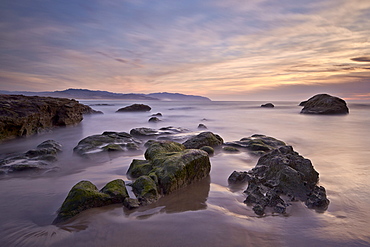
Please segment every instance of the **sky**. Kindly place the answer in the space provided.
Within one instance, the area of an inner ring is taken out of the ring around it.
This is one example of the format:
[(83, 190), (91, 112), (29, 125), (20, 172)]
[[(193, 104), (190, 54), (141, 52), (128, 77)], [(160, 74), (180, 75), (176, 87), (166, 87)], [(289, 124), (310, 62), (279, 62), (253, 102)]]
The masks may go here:
[(165, 92), (201, 95), (216, 100), (305, 100), (318, 93), (327, 93), (349, 100), (370, 100), (370, 0), (232, 0), (122, 0), (0, 0), (0, 90), (17, 91), (52, 91), (73, 88), (109, 91), (119, 93), (144, 93)]

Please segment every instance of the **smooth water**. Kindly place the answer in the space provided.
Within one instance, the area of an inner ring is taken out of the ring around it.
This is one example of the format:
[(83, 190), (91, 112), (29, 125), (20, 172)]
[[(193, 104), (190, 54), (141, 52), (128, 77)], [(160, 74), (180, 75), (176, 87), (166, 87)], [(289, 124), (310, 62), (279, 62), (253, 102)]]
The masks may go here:
[[(44, 140), (53, 139), (61, 143), (64, 150), (59, 156), (56, 164), (59, 168), (43, 174), (20, 173), (0, 177), (0, 246), (370, 246), (370, 177), (370, 137), (370, 104), (349, 104), (350, 115), (336, 116), (302, 115), (297, 102), (274, 102), (276, 108), (268, 109), (259, 107), (263, 102), (139, 102), (151, 105), (151, 113), (114, 113), (118, 108), (138, 102), (110, 101), (80, 101), (102, 111), (105, 115), (89, 115), (77, 126), (62, 128), (27, 138), (12, 140), (0, 144), (0, 159), (8, 154), (26, 151), (35, 147)], [(308, 209), (300, 202), (294, 202), (288, 210), (288, 216), (273, 216), (257, 217), (251, 209), (242, 202), (246, 198), (242, 193), (246, 186), (239, 188), (228, 188), (227, 178), (234, 170), (247, 171), (255, 166), (257, 158), (244, 152), (234, 154), (224, 153), (220, 150), (211, 158), (212, 170), (209, 178), (162, 198), (154, 204), (130, 211), (125, 209), (119, 204), (85, 211), (69, 222), (58, 227), (51, 224), (59, 208), (73, 185), (82, 180), (89, 180), (100, 188), (113, 179), (120, 178), (129, 181), (125, 174), (133, 158), (143, 159), (143, 152), (114, 154), (106, 153), (92, 159), (84, 159), (73, 154), (72, 150), (83, 137), (108, 131), (129, 131), (133, 128), (142, 127), (160, 128), (169, 126), (182, 127), (196, 132), (199, 123), (205, 124), (209, 130), (220, 135), (226, 141), (234, 141), (256, 134), (264, 134), (285, 141), (304, 157), (310, 159), (320, 175), (320, 184), (326, 188), (330, 204), (327, 212), (321, 213)], [(147, 123), (150, 115), (159, 112), (164, 114), (160, 123)]]

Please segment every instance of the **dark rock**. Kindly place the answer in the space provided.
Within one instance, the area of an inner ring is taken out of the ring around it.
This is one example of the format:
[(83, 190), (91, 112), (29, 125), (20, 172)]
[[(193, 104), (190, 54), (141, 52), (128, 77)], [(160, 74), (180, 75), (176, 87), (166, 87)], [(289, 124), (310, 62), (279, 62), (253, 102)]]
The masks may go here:
[(127, 106), (123, 108), (121, 108), (115, 112), (143, 112), (150, 111), (151, 109), (151, 107), (147, 105), (141, 104), (132, 104), (134, 105)]
[(184, 140), (188, 138), (189, 138), (189, 134), (185, 134), (190, 130), (179, 127), (167, 126), (169, 127), (163, 127), (157, 130), (155, 129), (143, 127), (139, 128), (135, 128), (130, 131), (130, 134), (138, 138), (157, 138), (163, 140), (183, 141)]
[(348, 114), (349, 110), (346, 103), (343, 99), (326, 94), (319, 94), (312, 97), (306, 101), (301, 102), (300, 105), (305, 107), (301, 110), (301, 113), (306, 114), (322, 114), (326, 115), (341, 114)]
[(73, 149), (76, 154), (82, 155), (86, 155), (98, 153), (104, 151), (118, 151), (137, 150), (139, 149), (139, 145), (142, 142), (133, 137), (129, 134), (124, 132), (105, 132), (100, 135), (95, 135), (89, 136), (81, 140), (75, 148)]
[(157, 117), (161, 117), (162, 115), (162, 113), (155, 113), (157, 114), (153, 114), (150, 116)]
[(134, 136), (147, 137), (155, 136), (159, 135), (159, 132), (157, 130), (149, 128), (143, 127), (141, 128), (135, 128), (130, 131), (130, 134)]
[(199, 124), (198, 127), (198, 129), (207, 129), (207, 127), (203, 124)]
[(259, 156), (261, 156), (275, 149), (286, 145), (284, 142), (279, 140), (272, 137), (267, 136), (258, 134), (255, 134), (250, 137), (246, 137), (241, 139), (240, 141), (236, 141), (224, 143), (224, 145), (239, 148), (244, 148), (246, 149), (253, 154)]
[(206, 152), (198, 149), (186, 149), (182, 144), (170, 141), (152, 141), (149, 146), (144, 155), (147, 160), (133, 160), (127, 173), (132, 178), (138, 177), (132, 185), (135, 189), (134, 192), (139, 199), (141, 204), (145, 204), (150, 203), (158, 199), (162, 195), (166, 195), (176, 190), (184, 187), (196, 181), (201, 180), (209, 175), (210, 169), (210, 163), (208, 155)]
[(250, 179), (250, 174), (249, 176), (248, 172), (239, 172), (235, 171), (229, 176), (228, 180), (229, 184), (236, 184), (248, 182)]
[(223, 144), (223, 139), (218, 135), (211, 132), (202, 132), (196, 136), (192, 137), (183, 143), (184, 146), (188, 149), (198, 149), (204, 146), (208, 146), (215, 147), (219, 146)]
[(79, 101), (62, 98), (41, 97), (35, 96), (9, 95), (0, 95), (0, 140), (36, 134), (46, 129), (49, 129), (60, 126), (64, 126), (77, 124), (83, 120), (83, 114), (100, 113), (87, 106), (79, 103)]
[(120, 179), (118, 179), (108, 183), (101, 191), (98, 191), (97, 187), (89, 181), (82, 181), (76, 184), (70, 191), (58, 212), (57, 218), (54, 220), (53, 224), (57, 224), (67, 220), (73, 217), (83, 211), (91, 208), (105, 206), (110, 204), (119, 203), (123, 203), (128, 196), (124, 181)]
[(250, 171), (245, 174), (234, 172), (230, 177), (231, 181), (236, 181), (243, 180), (244, 174), (247, 178), (248, 182), (248, 187), (244, 192), (247, 196), (245, 202), (247, 204), (254, 204), (253, 209), (257, 215), (263, 215), (266, 207), (270, 207), (275, 213), (284, 213), (286, 208), (290, 203), (281, 198), (281, 195), (285, 195), (290, 200), (299, 200), (305, 202), (308, 207), (323, 210), (327, 208), (329, 201), (326, 197), (325, 188), (317, 186), (319, 175), (312, 165), (310, 160), (306, 159), (293, 150), (292, 146), (283, 146), (266, 154), (259, 159), (257, 165)]
[(159, 118), (155, 117), (151, 117), (148, 121), (149, 122), (155, 122), (153, 123), (157, 122), (160, 122), (161, 120)]
[(22, 154), (17, 154), (6, 157), (0, 160), (0, 171), (4, 174), (13, 172), (28, 171), (42, 171), (49, 170), (53, 169), (52, 163), (57, 160), (57, 153), (62, 150), (62, 145), (52, 140), (48, 140), (38, 145), (36, 149), (32, 149)]
[(123, 203), (124, 207), (125, 207), (130, 210), (133, 209), (140, 207), (140, 203), (138, 199), (130, 198), (125, 198), (125, 199)]
[(274, 108), (274, 105), (271, 103), (265, 103), (267, 104), (262, 104), (261, 107), (268, 108)]

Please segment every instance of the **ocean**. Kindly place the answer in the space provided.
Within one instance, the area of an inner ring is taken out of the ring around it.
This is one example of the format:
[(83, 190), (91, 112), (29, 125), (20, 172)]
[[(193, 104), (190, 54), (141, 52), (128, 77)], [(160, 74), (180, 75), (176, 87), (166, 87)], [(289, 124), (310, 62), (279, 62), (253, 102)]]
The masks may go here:
[[(260, 105), (267, 102), (225, 102), (221, 101), (201, 102), (185, 102), (153, 101), (141, 102), (110, 100), (81, 100), (80, 102), (104, 113), (84, 116), (84, 120), (78, 125), (55, 129), (30, 137), (11, 140), (0, 144), (0, 159), (10, 154), (26, 152), (46, 140), (53, 139), (63, 145), (63, 152), (58, 155), (57, 168), (45, 173), (23, 173), (0, 176), (0, 246), (197, 246), (370, 246), (370, 162), (370, 102), (348, 102), (350, 113), (346, 115), (325, 116), (300, 114), (299, 102), (274, 102), (275, 108), (261, 108)], [(293, 202), (285, 215), (267, 215), (259, 218), (244, 202), (246, 185), (239, 188), (230, 188), (227, 179), (233, 171), (248, 171), (255, 166), (258, 158), (245, 152), (229, 153), (219, 150), (210, 158), (212, 167), (210, 177), (162, 198), (156, 203), (133, 210), (127, 210), (119, 204), (86, 210), (65, 225), (57, 226), (51, 224), (70, 189), (81, 180), (90, 180), (100, 189), (108, 182), (118, 178), (129, 181), (125, 174), (133, 159), (144, 159), (143, 151), (115, 153), (104, 153), (91, 159), (84, 158), (72, 153), (73, 149), (82, 138), (107, 131), (130, 132), (132, 128), (147, 127), (157, 129), (170, 126), (185, 128), (197, 133), (200, 122), (207, 126), (207, 130), (220, 135), (226, 143), (256, 134), (262, 134), (279, 139), (292, 146), (298, 153), (311, 161), (319, 176), (319, 185), (324, 186), (330, 203), (327, 210), (321, 213), (308, 208), (301, 202)], [(135, 103), (144, 103), (152, 107), (151, 112), (131, 113), (114, 113), (120, 108)], [(148, 118), (158, 112), (162, 113), (161, 122), (149, 123)]]

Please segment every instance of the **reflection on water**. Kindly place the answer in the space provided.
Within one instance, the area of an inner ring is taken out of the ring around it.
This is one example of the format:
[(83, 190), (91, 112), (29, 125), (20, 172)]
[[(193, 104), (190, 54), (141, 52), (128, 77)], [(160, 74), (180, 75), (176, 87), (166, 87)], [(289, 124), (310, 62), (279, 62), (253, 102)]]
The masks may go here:
[[(297, 106), (299, 102), (274, 102), (275, 108), (271, 109), (260, 108), (261, 102), (147, 102), (152, 108), (152, 113), (162, 112), (161, 123), (148, 123), (151, 113), (138, 113), (116, 114), (116, 110), (133, 102), (118, 101), (84, 101), (105, 114), (86, 116), (82, 123), (76, 126), (57, 129), (39, 135), (0, 144), (0, 158), (10, 154), (21, 153), (33, 148), (45, 140), (53, 139), (63, 145), (63, 152), (58, 155), (58, 170), (52, 173), (33, 174), (23, 173), (0, 177), (0, 246), (195, 246), (370, 246), (369, 222), (370, 194), (369, 166), (370, 140), (367, 135), (370, 131), (370, 104), (349, 104), (351, 114), (344, 116), (320, 116), (299, 114), (301, 107)], [(247, 185), (229, 189), (227, 179), (234, 170), (247, 171), (255, 166), (257, 158), (244, 152), (232, 154), (217, 150), (211, 159), (212, 169), (209, 178), (162, 198), (156, 203), (131, 211), (124, 209), (120, 204), (87, 210), (60, 227), (50, 225), (71, 187), (81, 180), (89, 180), (100, 188), (113, 179), (120, 178), (129, 181), (125, 174), (133, 158), (142, 159), (144, 149), (138, 152), (105, 154), (86, 159), (73, 154), (72, 150), (80, 140), (90, 135), (111, 131), (129, 132), (132, 128), (143, 127), (158, 128), (170, 126), (186, 128), (195, 133), (199, 123), (205, 124), (208, 130), (218, 134), (226, 141), (233, 141), (256, 134), (263, 134), (280, 139), (293, 146), (296, 151), (312, 161), (315, 168), (320, 174), (320, 184), (326, 188), (328, 197), (331, 202), (327, 211), (320, 214), (307, 208), (300, 202), (292, 203), (288, 217), (280, 216), (256, 217), (252, 209), (245, 205), (243, 191)]]

